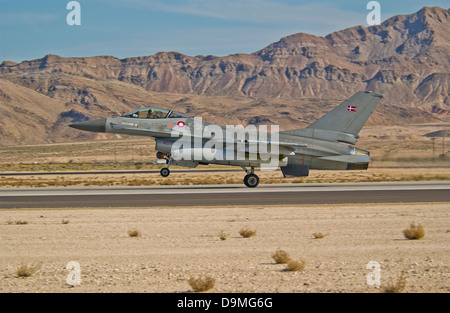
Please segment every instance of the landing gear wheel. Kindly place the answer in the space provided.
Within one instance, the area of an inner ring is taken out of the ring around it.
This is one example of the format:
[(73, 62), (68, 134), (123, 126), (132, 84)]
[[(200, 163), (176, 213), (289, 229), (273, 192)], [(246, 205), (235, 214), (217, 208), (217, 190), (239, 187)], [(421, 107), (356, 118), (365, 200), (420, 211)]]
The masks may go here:
[(253, 188), (257, 186), (258, 186), (259, 182), (259, 177), (255, 174), (249, 174), (244, 177), (244, 184), (248, 187)]
[(160, 172), (161, 176), (165, 177), (169, 176), (170, 172), (171, 171), (167, 168), (162, 168)]

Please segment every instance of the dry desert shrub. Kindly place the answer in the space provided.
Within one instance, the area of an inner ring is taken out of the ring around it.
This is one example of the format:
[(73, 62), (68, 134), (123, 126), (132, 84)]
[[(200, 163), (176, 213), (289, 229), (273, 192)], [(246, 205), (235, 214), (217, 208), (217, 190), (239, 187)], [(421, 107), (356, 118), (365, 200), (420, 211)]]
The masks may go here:
[(286, 251), (278, 249), (272, 256), (272, 257), (277, 264), (287, 264), (291, 259), (289, 255)]
[(28, 221), (20, 220), (11, 221), (13, 220), (9, 220), (5, 223), (8, 225), (24, 225), (28, 224)]
[(15, 273), (17, 277), (28, 277), (32, 275), (37, 272), (40, 268), (41, 267), (41, 263), (35, 263), (37, 264), (26, 265), (28, 264), (23, 264), (19, 267), (16, 269)]
[(403, 232), (405, 238), (412, 240), (417, 240), (421, 239), (425, 236), (425, 232), (423, 227), (419, 224), (420, 225), (414, 225), (416, 224), (412, 223), (409, 228), (405, 229)]
[(226, 240), (229, 235), (230, 234), (228, 234), (223, 231), (222, 230), (219, 234), (219, 238), (223, 241), (224, 240)]
[(242, 237), (247, 238), (251, 237), (256, 236), (256, 230), (251, 229), (248, 227), (244, 228), (239, 231), (239, 233)]
[(304, 270), (305, 266), (306, 266), (306, 262), (303, 260), (298, 261), (290, 260), (287, 264), (285, 271), (300, 271)]
[(213, 288), (215, 284), (215, 279), (208, 276), (204, 278), (195, 278), (191, 277), (188, 281), (189, 284), (193, 291), (198, 292), (204, 292), (209, 290)]
[(406, 282), (405, 273), (403, 272), (402, 271), (396, 283), (391, 283), (385, 286), (382, 286), (382, 291), (385, 293), (401, 293), (405, 290), (406, 286)]
[(325, 237), (326, 235), (322, 233), (313, 233), (313, 237), (316, 239), (321, 239)]
[(128, 233), (129, 237), (139, 237), (141, 235), (139, 231), (137, 230), (129, 230)]

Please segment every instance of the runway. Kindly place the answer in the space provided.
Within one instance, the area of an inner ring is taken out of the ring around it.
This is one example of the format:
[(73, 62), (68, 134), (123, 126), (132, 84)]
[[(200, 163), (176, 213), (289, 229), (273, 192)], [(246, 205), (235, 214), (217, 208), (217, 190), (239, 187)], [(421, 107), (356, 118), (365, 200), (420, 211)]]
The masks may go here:
[(6, 188), (0, 189), (0, 209), (29, 208), (73, 208), (94, 207), (98, 208), (119, 207), (181, 207), (214, 206), (263, 205), (338, 204), (377, 203), (446, 202), (450, 202), (450, 181), (440, 182), (375, 183), (300, 184), (261, 185), (256, 188), (252, 189), (239, 185), (178, 186), (113, 187), (83, 187), (75, 188), (71, 187), (49, 188)]

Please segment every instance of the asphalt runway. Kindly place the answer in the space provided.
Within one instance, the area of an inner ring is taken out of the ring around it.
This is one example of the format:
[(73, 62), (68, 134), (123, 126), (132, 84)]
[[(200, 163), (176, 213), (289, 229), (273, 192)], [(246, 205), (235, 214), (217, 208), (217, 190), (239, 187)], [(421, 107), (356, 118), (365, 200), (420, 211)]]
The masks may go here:
[(376, 203), (450, 202), (450, 182), (409, 182), (407, 183), (370, 183), (314, 184), (297, 184), (261, 185), (256, 188), (252, 189), (239, 185), (178, 186), (115, 187), (84, 187), (76, 188), (72, 187), (50, 188), (6, 188), (0, 189), (0, 209), (27, 208), (73, 208), (94, 207), (98, 208), (119, 207), (185, 207), (208, 206), (269, 205), (335, 204)]

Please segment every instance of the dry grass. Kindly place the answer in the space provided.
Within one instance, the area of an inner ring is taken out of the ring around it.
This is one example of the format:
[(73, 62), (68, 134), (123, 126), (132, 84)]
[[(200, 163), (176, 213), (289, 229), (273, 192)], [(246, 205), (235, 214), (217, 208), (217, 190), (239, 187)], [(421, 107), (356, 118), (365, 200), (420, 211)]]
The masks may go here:
[(7, 223), (5, 224), (10, 225), (24, 225), (28, 224), (28, 221), (23, 220), (19, 220), (11, 221), (13, 220), (9, 220), (5, 222)]
[(141, 233), (137, 230), (133, 229), (135, 230), (129, 230), (128, 233), (129, 237), (140, 237), (141, 235)]
[(325, 237), (326, 235), (327, 234), (319, 233), (313, 233), (314, 240), (315, 239), (321, 239)]
[(413, 223), (411, 223), (409, 228), (405, 229), (403, 232), (405, 238), (412, 240), (417, 240), (421, 239), (425, 236), (425, 232), (423, 226), (419, 224), (420, 225), (416, 225)]
[(230, 234), (226, 233), (222, 230), (219, 234), (219, 238), (223, 241), (227, 239), (229, 235)]
[(298, 261), (292, 260), (290, 260), (287, 264), (285, 271), (300, 271), (304, 270), (304, 269), (306, 265), (306, 261), (302, 260)]
[(215, 279), (208, 276), (204, 278), (195, 278), (191, 277), (188, 281), (189, 284), (193, 291), (198, 292), (204, 292), (209, 290), (213, 288), (215, 284)]
[[(167, 185), (184, 185), (237, 184), (242, 184), (242, 172), (236, 172), (211, 174), (210, 172), (199, 172), (193, 169), (192, 172), (185, 174), (173, 172), (174, 176), (163, 178), (157, 173), (153, 173), (129, 174), (125, 175), (119, 174), (104, 174), (95, 176), (81, 173), (76, 175), (57, 175), (53, 176), (43, 175), (17, 176), (0, 176), (0, 187), (55, 187), (59, 186), (63, 187), (78, 186), (144, 186)], [(263, 182), (267, 184), (290, 183), (317, 183), (340, 182), (373, 182), (396, 181), (437, 180), (446, 179), (450, 180), (450, 166), (449, 169), (441, 168), (427, 169), (428, 172), (424, 174), (416, 174), (424, 169), (411, 168), (401, 169), (379, 169), (375, 168), (356, 174), (350, 171), (312, 171), (308, 177), (296, 178), (283, 178), (279, 171), (269, 172), (262, 172), (258, 174)], [(129, 169), (128, 166), (118, 167), (111, 167), (112, 170), (124, 170)], [(228, 169), (234, 169), (231, 167), (222, 167)], [(100, 166), (95, 170), (104, 168)]]
[(240, 235), (245, 238), (249, 238), (255, 236), (256, 236), (256, 230), (252, 229), (248, 227), (244, 227), (246, 228), (241, 229), (239, 232)]
[(277, 264), (287, 264), (291, 259), (289, 255), (286, 251), (278, 249), (272, 256), (272, 257)]
[(15, 273), (17, 277), (28, 277), (32, 275), (38, 271), (41, 267), (41, 263), (35, 263), (37, 264), (26, 265), (28, 264), (23, 264), (19, 267), (16, 269)]
[(402, 272), (399, 277), (396, 283), (391, 283), (385, 286), (382, 286), (381, 290), (385, 293), (402, 293), (406, 288), (406, 281), (405, 274), (406, 273)]

